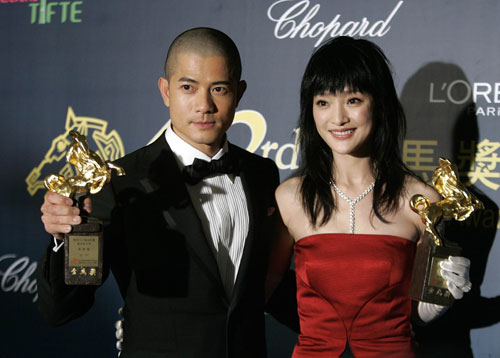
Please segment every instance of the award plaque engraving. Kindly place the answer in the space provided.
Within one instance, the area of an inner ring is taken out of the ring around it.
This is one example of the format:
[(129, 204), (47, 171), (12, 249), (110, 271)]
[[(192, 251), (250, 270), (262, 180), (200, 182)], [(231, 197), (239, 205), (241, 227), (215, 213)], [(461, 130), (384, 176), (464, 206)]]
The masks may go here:
[[(67, 179), (60, 174), (51, 174), (45, 178), (44, 183), (47, 189), (58, 194), (74, 199), (75, 205), (79, 205), (80, 199), (89, 194), (98, 193), (111, 178), (111, 169), (116, 170), (118, 175), (125, 175), (124, 169), (102, 159), (93, 151), (89, 149), (85, 136), (75, 131), (71, 131), (70, 134), (73, 140), (66, 154), (66, 160), (75, 167), (76, 175)], [(87, 216), (82, 213), (82, 222), (78, 225), (73, 225), (72, 232), (64, 235), (65, 256), (64, 275), (66, 285), (98, 285), (102, 283), (103, 237), (103, 229), (101, 221), (96, 218)]]
[(414, 300), (449, 306), (453, 303), (454, 299), (447, 287), (446, 280), (440, 275), (440, 262), (451, 256), (461, 255), (461, 247), (442, 238), (435, 227), (444, 220), (454, 219), (461, 222), (466, 219), (476, 210), (485, 208), (482, 204), (459, 180), (457, 167), (445, 158), (439, 158), (439, 167), (435, 169), (432, 179), (432, 184), (444, 199), (433, 204), (424, 196), (420, 194), (414, 195), (410, 200), (410, 206), (413, 211), (419, 214), (426, 227), (422, 240), (417, 247), (410, 286), (409, 297)]

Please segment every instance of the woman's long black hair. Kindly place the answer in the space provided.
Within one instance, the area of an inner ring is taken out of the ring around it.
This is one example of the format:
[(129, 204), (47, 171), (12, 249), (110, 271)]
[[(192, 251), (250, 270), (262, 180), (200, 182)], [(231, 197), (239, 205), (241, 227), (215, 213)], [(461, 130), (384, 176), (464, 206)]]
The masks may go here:
[(406, 175), (413, 175), (401, 159), (400, 142), (404, 137), (406, 129), (405, 116), (395, 89), (388, 59), (379, 47), (370, 41), (342, 36), (331, 39), (315, 51), (308, 64), (302, 79), (300, 100), (301, 110), (299, 119), (301, 164), (299, 172), (302, 178), (300, 189), (302, 204), (314, 225), (323, 225), (329, 220), (336, 206), (329, 182), (333, 179), (333, 158), (332, 151), (317, 132), (313, 116), (313, 99), (315, 95), (327, 93), (342, 93), (346, 88), (368, 94), (372, 97), (372, 131), (370, 135), (370, 163), (376, 180), (373, 195), (373, 212), (381, 221), (386, 222), (383, 215), (397, 210)]

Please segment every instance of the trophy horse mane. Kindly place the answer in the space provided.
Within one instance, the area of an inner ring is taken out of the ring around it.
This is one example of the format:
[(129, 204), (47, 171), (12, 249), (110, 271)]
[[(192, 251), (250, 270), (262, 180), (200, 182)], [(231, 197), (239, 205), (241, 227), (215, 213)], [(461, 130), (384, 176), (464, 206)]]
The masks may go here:
[(48, 190), (55, 192), (67, 197), (72, 197), (78, 193), (89, 193), (94, 194), (100, 191), (104, 185), (110, 180), (112, 169), (116, 170), (119, 176), (126, 174), (122, 168), (115, 165), (109, 161), (105, 161), (89, 148), (86, 138), (77, 131), (72, 130), (69, 134), (74, 138), (67, 152), (66, 156), (67, 162), (76, 167), (76, 175), (67, 179), (63, 176), (59, 174), (52, 174), (46, 177), (44, 183)]
[(418, 194), (414, 195), (410, 200), (410, 205), (411, 209), (420, 215), (426, 227), (426, 231), (430, 233), (434, 240), (435, 246), (442, 246), (441, 240), (434, 226), (442, 219), (448, 220), (453, 219), (458, 221), (462, 221), (466, 219), (471, 215), (473, 211), (484, 208), (483, 204), (471, 193), (467, 189), (459, 180), (458, 171), (456, 165), (443, 158), (439, 158), (439, 166), (435, 169), (432, 179), (432, 184), (441, 195), (443, 199), (432, 204), (424, 195)]

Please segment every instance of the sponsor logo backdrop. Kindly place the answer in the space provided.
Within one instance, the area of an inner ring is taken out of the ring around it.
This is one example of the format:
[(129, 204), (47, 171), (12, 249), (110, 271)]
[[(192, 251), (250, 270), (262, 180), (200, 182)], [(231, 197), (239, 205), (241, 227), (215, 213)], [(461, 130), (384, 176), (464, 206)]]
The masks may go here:
[[(42, 181), (47, 174), (59, 171), (68, 177), (73, 169), (65, 164), (64, 153), (69, 143), (68, 130), (78, 129), (88, 136), (91, 147), (108, 159), (115, 159), (146, 144), (158, 134), (170, 118), (156, 87), (168, 46), (179, 32), (194, 26), (212, 26), (227, 32), (240, 47), (248, 87), (230, 132), (230, 140), (257, 154), (274, 159), (281, 170), (281, 178), (286, 179), (298, 165), (296, 146), (299, 90), (301, 76), (312, 51), (323, 41), (333, 36), (348, 35), (371, 39), (382, 47), (393, 64), (396, 84), (408, 117), (408, 134), (403, 146), (404, 160), (428, 181), (440, 155), (451, 158), (458, 166), (465, 182), (485, 203), (486, 209), (462, 225), (452, 225), (448, 234), (464, 246), (464, 254), (473, 260), (472, 275), (474, 290), (440, 322), (419, 333), (424, 344), (436, 339), (451, 343), (468, 356), (500, 358), (500, 285), (498, 281), (500, 254), (498, 239), (500, 191), (500, 28), (496, 25), (500, 12), (497, 0), (465, 1), (399, 0), (295, 0), (245, 1), (187, 0), (182, 2), (121, 0), (105, 1), (0, 0), (0, 169), (0, 280), (1, 334), (0, 356), (110, 357), (116, 354), (113, 323), (118, 318), (117, 309), (122, 303), (115, 284), (111, 279), (98, 291), (95, 304), (87, 315), (63, 327), (50, 328), (41, 320), (35, 305), (37, 298), (34, 270), (48, 239), (40, 222), (39, 208), (44, 192)], [(268, 343), (271, 357), (289, 357), (296, 338), (294, 334), (268, 318)]]

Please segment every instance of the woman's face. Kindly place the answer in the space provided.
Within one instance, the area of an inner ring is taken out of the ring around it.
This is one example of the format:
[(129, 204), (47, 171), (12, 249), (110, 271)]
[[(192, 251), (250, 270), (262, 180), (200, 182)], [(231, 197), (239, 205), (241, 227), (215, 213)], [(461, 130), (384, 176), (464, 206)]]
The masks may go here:
[(331, 149), (334, 155), (339, 155), (366, 156), (369, 149), (369, 139), (373, 124), (372, 115), (372, 106), (373, 100), (371, 95), (359, 92), (355, 92), (351, 91), (346, 88), (342, 93), (339, 92), (335, 93), (327, 92), (313, 97), (313, 115), (318, 133)]

